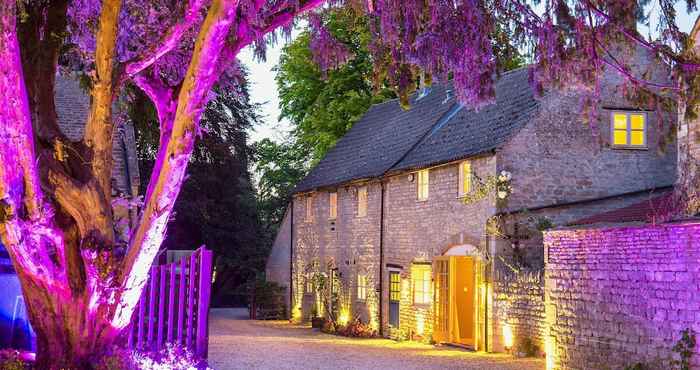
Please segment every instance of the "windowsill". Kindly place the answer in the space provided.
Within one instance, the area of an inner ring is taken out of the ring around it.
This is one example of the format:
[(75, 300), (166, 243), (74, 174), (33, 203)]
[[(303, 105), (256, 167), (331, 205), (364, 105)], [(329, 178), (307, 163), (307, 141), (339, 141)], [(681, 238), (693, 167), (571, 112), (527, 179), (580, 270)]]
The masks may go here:
[(418, 199), (415, 201), (420, 202), (427, 202), (429, 198), (424, 198), (426, 199)]
[(648, 146), (632, 146), (614, 145), (610, 145), (611, 149), (618, 150), (649, 150)]
[(336, 218), (328, 218), (328, 221), (335, 221), (338, 219)]
[(430, 303), (414, 303), (411, 305), (415, 308), (425, 309), (429, 309), (431, 305)]

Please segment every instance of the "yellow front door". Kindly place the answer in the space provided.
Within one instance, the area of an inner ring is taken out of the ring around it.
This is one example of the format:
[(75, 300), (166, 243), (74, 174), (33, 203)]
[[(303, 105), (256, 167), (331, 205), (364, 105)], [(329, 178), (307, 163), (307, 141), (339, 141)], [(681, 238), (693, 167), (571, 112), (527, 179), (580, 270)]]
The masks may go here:
[(475, 266), (473, 257), (453, 257), (454, 261), (454, 291), (453, 295), (455, 304), (455, 308), (453, 318), (454, 322), (453, 327), (453, 337), (455, 342), (460, 344), (474, 346), (475, 342)]

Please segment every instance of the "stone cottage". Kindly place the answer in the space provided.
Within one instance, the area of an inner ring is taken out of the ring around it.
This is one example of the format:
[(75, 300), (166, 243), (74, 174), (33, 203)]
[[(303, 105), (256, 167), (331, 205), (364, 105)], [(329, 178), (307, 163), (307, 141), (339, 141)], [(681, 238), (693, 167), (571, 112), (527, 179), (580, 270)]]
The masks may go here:
[[(0, 298), (0, 349), (6, 347), (30, 350), (33, 345), (19, 283), (7, 252), (0, 243), (0, 284), (6, 291)], [(55, 100), (59, 126), (65, 135), (72, 140), (78, 140), (82, 138), (90, 105), (90, 98), (80, 86), (77, 80), (69, 76), (57, 75), (55, 86)], [(114, 194), (131, 198), (137, 196), (140, 182), (136, 152), (136, 146), (133, 125), (125, 124), (115, 130), (113, 140), (114, 165), (112, 177)], [(115, 217), (124, 220), (124, 224), (128, 224), (134, 221), (135, 212), (118, 206), (115, 210)]]
[[(436, 85), (412, 95), (410, 110), (402, 109), (397, 100), (374, 105), (298, 185), (268, 262), (268, 277), (288, 286), (293, 318), (303, 319), (333, 311), (340, 321), (359, 319), (377, 329), (383, 336), (455, 344), (479, 350), (500, 351), (526, 346), (543, 349), (544, 292), (542, 230), (645, 201), (667, 192), (676, 179), (676, 146), (662, 121), (672, 117), (624, 98), (621, 79), (610, 71), (601, 76), (601, 96), (590, 117), (581, 113), (581, 96), (575, 92), (550, 92), (541, 97), (533, 96), (526, 67), (501, 74), (495, 85), (496, 102), (477, 111), (464, 107), (456, 100), (450, 84)], [(324, 307), (318, 293), (318, 276), (326, 277), (333, 303)], [(660, 79), (667, 75), (654, 69)], [(638, 63), (643, 67), (655, 66), (649, 63)]]

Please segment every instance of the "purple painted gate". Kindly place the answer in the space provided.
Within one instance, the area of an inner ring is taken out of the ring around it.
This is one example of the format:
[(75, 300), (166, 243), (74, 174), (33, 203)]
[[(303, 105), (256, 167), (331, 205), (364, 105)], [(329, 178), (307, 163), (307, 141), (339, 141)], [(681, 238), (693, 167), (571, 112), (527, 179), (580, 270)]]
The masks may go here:
[(182, 345), (201, 358), (206, 358), (208, 350), (208, 319), (212, 274), (212, 252), (202, 246), (189, 256), (172, 263), (152, 267), (150, 276), (134, 314), (128, 338), (129, 347), (141, 350), (156, 351), (163, 348), (166, 343)]

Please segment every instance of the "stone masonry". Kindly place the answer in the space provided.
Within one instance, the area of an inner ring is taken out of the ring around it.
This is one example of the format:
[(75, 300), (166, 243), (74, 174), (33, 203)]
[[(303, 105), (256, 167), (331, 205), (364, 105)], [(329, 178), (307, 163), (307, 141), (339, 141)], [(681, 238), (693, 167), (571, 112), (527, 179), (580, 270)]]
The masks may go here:
[[(672, 224), (553, 230), (546, 233), (545, 244), (547, 251), (545, 283), (548, 295), (546, 300), (547, 320), (552, 349), (550, 368), (563, 369), (618, 369), (637, 363), (645, 363), (653, 369), (669, 369), (668, 360), (673, 357), (672, 347), (679, 339), (683, 330), (689, 328), (700, 334), (700, 223), (696, 220)], [(700, 366), (700, 354), (696, 348), (691, 369)]]

